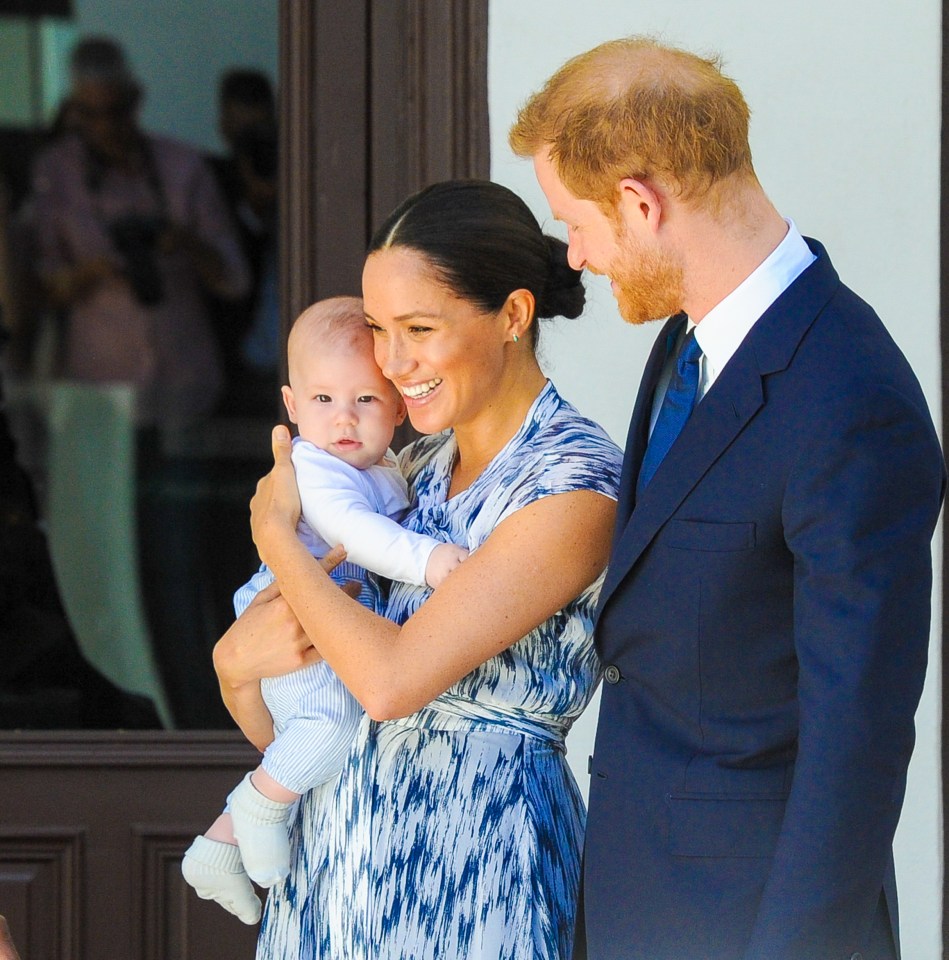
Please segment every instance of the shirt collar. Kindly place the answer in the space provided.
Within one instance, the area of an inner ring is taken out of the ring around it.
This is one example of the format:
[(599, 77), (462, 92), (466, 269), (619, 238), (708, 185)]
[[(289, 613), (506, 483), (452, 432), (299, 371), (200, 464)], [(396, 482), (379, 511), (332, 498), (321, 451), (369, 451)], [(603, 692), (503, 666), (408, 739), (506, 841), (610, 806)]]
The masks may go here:
[(696, 328), (696, 338), (704, 353), (707, 388), (724, 368), (757, 320), (808, 266), (816, 259), (792, 220), (785, 220), (789, 230), (778, 246), (740, 285), (720, 302), (696, 325), (689, 319), (688, 329)]

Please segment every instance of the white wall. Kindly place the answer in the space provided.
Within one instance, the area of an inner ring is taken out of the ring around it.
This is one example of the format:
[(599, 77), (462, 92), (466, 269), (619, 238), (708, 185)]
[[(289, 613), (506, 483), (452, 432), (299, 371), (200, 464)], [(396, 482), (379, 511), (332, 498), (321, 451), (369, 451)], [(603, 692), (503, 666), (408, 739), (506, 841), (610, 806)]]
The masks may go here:
[[(721, 53), (727, 73), (738, 81), (752, 109), (752, 145), (758, 176), (781, 212), (825, 244), (843, 280), (876, 308), (918, 374), (938, 421), (940, 402), (938, 274), (941, 3), (925, 0), (897, 8), (880, 0), (800, 0), (793, 4), (763, 4), (758, 0), (722, 0), (714, 4), (689, 0), (594, 0), (585, 4), (554, 0), (492, 0), (490, 5), (489, 72), (493, 178), (521, 193), (552, 232), (557, 232), (528, 162), (511, 156), (506, 134), (518, 106), (567, 58), (609, 38), (647, 32), (696, 51)], [(939, 761), (940, 641), (934, 629), (931, 644), (931, 668), (917, 718), (918, 741), (896, 847), (901, 903), (903, 955), (909, 960), (941, 957), (940, 910), (942, 881)], [(545, 364), (563, 394), (603, 424), (622, 445), (638, 382), (656, 328), (632, 329), (620, 322), (607, 284), (595, 278), (585, 316), (546, 333)], [(592, 747), (596, 711), (589, 710), (569, 738), (569, 755), (582, 789), (587, 789), (586, 758)], [(941, 622), (941, 596), (936, 593), (933, 623)]]

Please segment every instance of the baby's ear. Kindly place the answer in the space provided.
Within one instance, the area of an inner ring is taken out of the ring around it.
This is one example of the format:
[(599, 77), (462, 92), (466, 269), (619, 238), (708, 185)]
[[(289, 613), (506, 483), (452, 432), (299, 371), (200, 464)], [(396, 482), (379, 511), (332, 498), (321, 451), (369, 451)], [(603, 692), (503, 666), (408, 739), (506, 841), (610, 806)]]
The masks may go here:
[(407, 409), (404, 400), (399, 394), (397, 406), (396, 423), (397, 426), (402, 424), (406, 418), (407, 414)]
[(281, 387), (281, 395), (289, 417), (290, 421), (295, 424), (297, 423), (294, 395), (290, 386), (286, 385)]

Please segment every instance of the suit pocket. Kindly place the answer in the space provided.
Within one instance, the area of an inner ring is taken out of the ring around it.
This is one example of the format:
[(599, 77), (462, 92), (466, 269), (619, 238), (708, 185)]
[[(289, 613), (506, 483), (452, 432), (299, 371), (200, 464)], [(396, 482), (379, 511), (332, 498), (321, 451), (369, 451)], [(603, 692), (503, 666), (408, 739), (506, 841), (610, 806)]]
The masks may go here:
[(668, 796), (668, 840), (670, 853), (674, 856), (698, 858), (764, 858), (772, 856), (782, 826), (785, 807), (785, 798), (684, 797)]
[(754, 549), (756, 541), (754, 522), (712, 522), (696, 520), (673, 519), (667, 525), (662, 535), (662, 545), (675, 549), (715, 552), (745, 551)]

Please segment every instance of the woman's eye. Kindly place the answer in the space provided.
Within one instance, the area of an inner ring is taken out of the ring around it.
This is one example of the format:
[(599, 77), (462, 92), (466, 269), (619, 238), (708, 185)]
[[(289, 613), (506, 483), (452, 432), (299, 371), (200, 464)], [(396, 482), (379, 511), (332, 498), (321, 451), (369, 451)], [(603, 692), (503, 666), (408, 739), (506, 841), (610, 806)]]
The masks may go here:
[(410, 332), (415, 335), (424, 334), (430, 332), (432, 328), (424, 326), (412, 326), (408, 328)]

